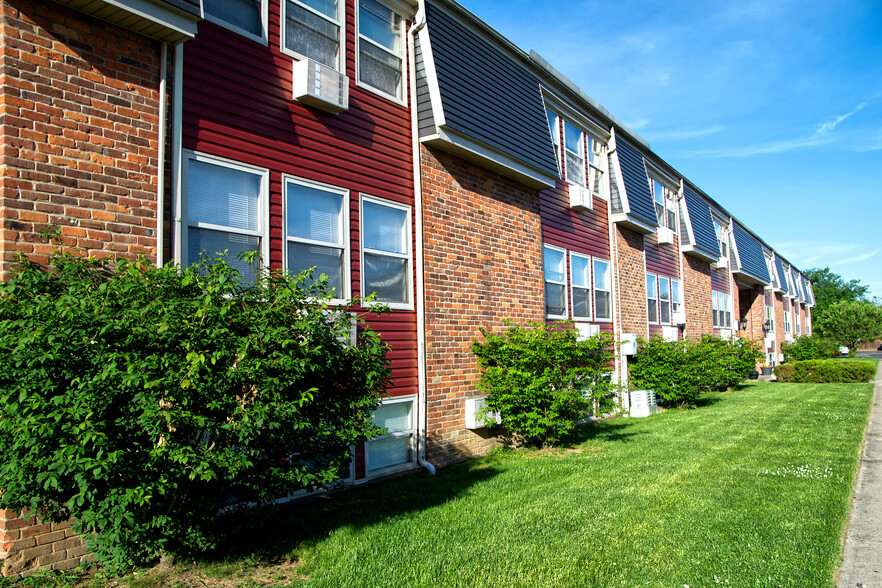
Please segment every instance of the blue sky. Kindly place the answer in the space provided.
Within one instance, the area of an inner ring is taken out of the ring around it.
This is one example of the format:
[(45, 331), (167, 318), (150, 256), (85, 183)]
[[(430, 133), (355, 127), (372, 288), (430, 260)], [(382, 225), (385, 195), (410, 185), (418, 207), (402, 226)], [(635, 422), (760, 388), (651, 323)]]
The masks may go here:
[(460, 0), (465, 6), (524, 50), (533, 49), (649, 143), (653, 150), (730, 211), (800, 269), (828, 266), (846, 279), (857, 279), (871, 287), (871, 294), (882, 298), (882, 3), (877, 0), (809, 1), (682, 1), (550, 2), (546, 0)]

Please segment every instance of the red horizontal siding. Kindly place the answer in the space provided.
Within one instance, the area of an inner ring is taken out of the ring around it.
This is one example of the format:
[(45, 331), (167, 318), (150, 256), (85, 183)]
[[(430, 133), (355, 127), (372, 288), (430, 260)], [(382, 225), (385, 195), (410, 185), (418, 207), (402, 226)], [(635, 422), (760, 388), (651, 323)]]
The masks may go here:
[[(270, 0), (269, 45), (262, 45), (210, 22), (200, 22), (198, 35), (184, 49), (183, 140), (184, 148), (270, 169), (269, 210), (270, 265), (280, 268), (283, 258), (282, 174), (349, 189), (349, 215), (350, 259), (352, 295), (360, 296), (360, 197), (365, 193), (412, 207), (412, 254), (415, 250), (415, 215), (410, 113), (406, 107), (358, 87), (355, 80), (355, 0), (347, 0), (346, 37), (346, 73), (350, 78), (350, 109), (334, 116), (302, 105), (292, 99), (292, 58), (280, 52), (279, 44), (280, 0)], [(387, 355), (393, 373), (388, 392), (393, 395), (416, 394), (418, 381), (416, 311), (396, 310), (380, 316), (355, 307), (389, 347)], [(415, 298), (415, 287), (411, 288), (411, 300)], [(410, 281), (415, 284), (415, 266)]]
[(666, 277), (679, 278), (679, 250), (678, 237), (675, 236), (673, 244), (658, 244), (657, 233), (654, 232), (645, 236), (644, 242), (645, 250), (646, 272)]
[(604, 199), (593, 198), (593, 209), (588, 211), (577, 211), (570, 208), (568, 188), (565, 182), (558, 180), (555, 188), (540, 192), (540, 212), (543, 236), (543, 242), (577, 252), (601, 258), (608, 261), (611, 259), (610, 252), (608, 218), (608, 204)]
[(710, 272), (711, 276), (711, 289), (720, 292), (729, 293), (730, 287), (729, 271), (728, 268), (711, 268)]

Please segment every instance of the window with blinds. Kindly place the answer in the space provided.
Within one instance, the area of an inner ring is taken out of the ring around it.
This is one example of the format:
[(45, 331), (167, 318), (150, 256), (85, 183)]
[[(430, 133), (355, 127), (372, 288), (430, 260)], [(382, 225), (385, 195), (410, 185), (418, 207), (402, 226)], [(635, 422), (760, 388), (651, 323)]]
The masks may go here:
[(226, 252), (228, 263), (237, 269), (243, 282), (253, 282), (256, 278), (258, 268), (253, 264), (237, 258), (242, 253), (252, 251), (262, 254), (264, 249), (265, 213), (264, 195), (267, 175), (266, 171), (221, 159), (198, 154), (189, 154), (185, 157), (186, 191), (184, 200), (187, 220), (186, 243), (186, 263), (195, 263), (203, 253), (211, 257)]
[(387, 468), (412, 463), (414, 459), (414, 403), (412, 397), (404, 400), (395, 399), (387, 400), (380, 406), (376, 410), (373, 417), (373, 425), (384, 428), (388, 431), (385, 436), (374, 439), (366, 443), (366, 468), (369, 474)]
[(546, 314), (548, 318), (567, 318), (566, 287), (566, 256), (564, 250), (546, 244), (543, 249), (544, 255), (545, 296)]
[(377, 301), (392, 304), (410, 305), (412, 301), (411, 292), (411, 213), (409, 207), (369, 198), (362, 198), (361, 211), (362, 281), (362, 296), (376, 294)]
[(348, 297), (348, 261), (346, 235), (348, 191), (301, 180), (285, 178), (285, 256), (286, 266), (291, 273), (298, 273), (308, 270), (313, 270), (312, 281), (326, 275), (330, 287), (334, 289), (334, 298), (339, 301)]
[(593, 263), (594, 275), (595, 320), (611, 320), (611, 289), (610, 266), (609, 262), (604, 260), (594, 259)]
[(402, 100), (403, 60), (403, 20), (401, 16), (386, 6), (374, 0), (359, 0), (358, 23), (358, 79), (360, 83), (398, 100)]
[(591, 319), (591, 313), (590, 259), (589, 256), (571, 252), (571, 268), (572, 276), (571, 280), (572, 292), (572, 309), (573, 319)]

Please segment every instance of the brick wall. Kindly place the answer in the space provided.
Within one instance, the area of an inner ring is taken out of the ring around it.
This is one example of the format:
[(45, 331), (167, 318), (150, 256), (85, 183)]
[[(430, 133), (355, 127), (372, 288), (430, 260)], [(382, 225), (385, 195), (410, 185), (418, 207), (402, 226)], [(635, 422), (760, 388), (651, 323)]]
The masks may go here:
[(763, 286), (746, 287), (740, 286), (736, 288), (738, 297), (737, 315), (733, 320), (747, 319), (747, 329), (738, 331), (738, 336), (754, 340), (762, 340), (764, 336), (763, 328), (764, 320), (764, 290)]
[(65, 245), (79, 247), (90, 255), (151, 255), (155, 253), (157, 150), (158, 132), (159, 43), (46, 0), (0, 0), (0, 108), (2, 144), (0, 187), (0, 279), (20, 252), (42, 263), (53, 249), (40, 235), (52, 225), (59, 226)]
[(646, 294), (646, 269), (644, 257), (644, 237), (638, 233), (616, 225), (614, 233), (616, 244), (614, 251), (618, 261), (617, 282), (614, 286), (617, 290), (616, 299), (619, 305), (617, 311), (621, 321), (622, 334), (636, 334), (640, 337), (647, 337), (648, 333), (647, 301)]
[(710, 263), (688, 255), (684, 255), (684, 302), (687, 321), (684, 334), (690, 338), (696, 338), (703, 334), (713, 334), (712, 296), (711, 283), (711, 270)]
[(775, 337), (776, 341), (775, 350), (775, 359), (776, 363), (779, 363), (778, 355), (782, 352), (781, 344), (786, 341), (784, 322), (784, 303), (786, 296), (780, 292), (774, 294), (774, 310), (776, 326), (776, 330)]
[(56, 523), (42, 523), (33, 517), (26, 521), (14, 511), (0, 510), (0, 560), (2, 564), (0, 575), (4, 576), (17, 575), (29, 575), (40, 569), (70, 570), (76, 567), (80, 564), (87, 552), (85, 546), (79, 537), (75, 535), (70, 522)]
[(448, 154), (423, 147), (421, 151), (424, 229), (427, 395), (428, 411), (428, 459), (437, 465), (444, 465), (486, 452), (498, 443), (492, 430), (471, 431), (464, 428), (464, 399), (480, 395), (475, 386), (478, 368), (470, 348), (473, 340), (480, 337), (479, 327), (499, 330), (506, 318), (519, 323), (544, 320), (544, 291), (541, 229), (537, 191)]

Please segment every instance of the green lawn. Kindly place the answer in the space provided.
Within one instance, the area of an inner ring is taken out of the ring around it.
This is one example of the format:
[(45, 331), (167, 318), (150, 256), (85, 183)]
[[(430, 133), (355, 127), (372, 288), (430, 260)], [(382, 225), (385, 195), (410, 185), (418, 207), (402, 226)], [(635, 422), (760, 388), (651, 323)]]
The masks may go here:
[[(790, 384), (756, 383), (734, 393), (709, 395), (697, 410), (668, 412), (643, 419), (616, 419), (580, 429), (570, 446), (560, 451), (505, 453), (446, 468), (433, 478), (423, 474), (408, 479), (350, 490), (274, 513), (271, 524), (256, 534), (236, 533), (230, 558), (224, 563), (202, 563), (175, 574), (179, 585), (195, 585), (192, 579), (202, 578), (209, 585), (240, 586), (414, 587), (433, 586), (650, 586), (679, 588), (685, 586), (832, 586), (872, 392), (872, 384)], [(269, 584), (250, 576), (257, 569)]]

